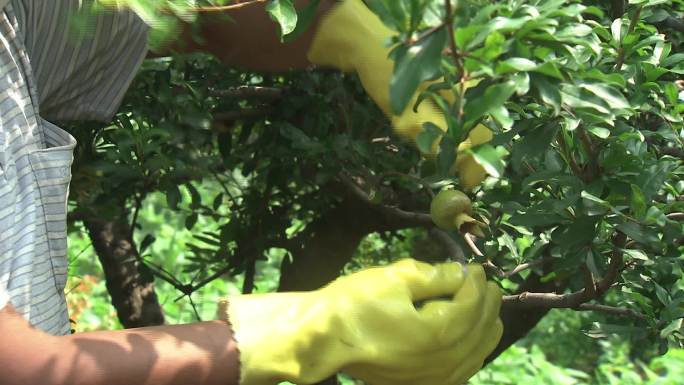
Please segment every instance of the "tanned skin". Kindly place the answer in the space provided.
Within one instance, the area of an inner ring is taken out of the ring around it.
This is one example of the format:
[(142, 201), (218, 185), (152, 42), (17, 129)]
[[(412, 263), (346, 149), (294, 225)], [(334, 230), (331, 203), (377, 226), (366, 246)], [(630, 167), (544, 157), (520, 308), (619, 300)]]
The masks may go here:
[[(221, 12), (204, 12), (199, 15), (197, 25), (201, 39), (194, 38), (191, 26), (187, 26), (179, 41), (161, 52), (152, 53), (156, 56), (162, 56), (170, 52), (193, 52), (200, 51), (212, 53), (225, 64), (251, 70), (274, 72), (303, 69), (311, 66), (306, 57), (317, 27), (322, 15), (329, 11), (338, 1), (334, 0), (321, 0), (317, 9), (317, 13), (309, 28), (292, 42), (282, 43), (279, 36), (277, 24), (267, 16), (265, 2), (255, 3), (229, 11)], [(304, 8), (311, 0), (298, 0), (293, 3), (299, 9)]]
[[(32, 326), (9, 305), (0, 310), (0, 385), (237, 385), (239, 374), (239, 353), (230, 328), (226, 323), (218, 321), (172, 326), (164, 326), (114, 331), (102, 331), (76, 334), (62, 337), (50, 336)], [(284, 44), (279, 41), (277, 25), (266, 14), (263, 2), (224, 12), (202, 14), (199, 19), (200, 43), (194, 38), (189, 25), (181, 39), (166, 50), (182, 53), (204, 51), (211, 53), (228, 65), (259, 71), (283, 71), (310, 67), (306, 55), (320, 17), (335, 4), (335, 0), (322, 0), (316, 17), (308, 31), (292, 43)], [(304, 7), (309, 0), (295, 1), (297, 7)]]

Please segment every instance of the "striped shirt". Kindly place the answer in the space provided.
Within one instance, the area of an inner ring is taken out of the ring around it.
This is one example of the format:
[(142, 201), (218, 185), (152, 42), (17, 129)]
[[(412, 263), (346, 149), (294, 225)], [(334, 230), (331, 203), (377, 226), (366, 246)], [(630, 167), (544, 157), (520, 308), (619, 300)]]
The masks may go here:
[(67, 334), (70, 330), (64, 293), (67, 271), (66, 206), (75, 138), (47, 120), (110, 120), (147, 51), (147, 29), (140, 19), (129, 13), (111, 13), (94, 17), (86, 34), (76, 32), (70, 18), (77, 12), (82, 0), (0, 0), (0, 117), (0, 309), (10, 303), (33, 325), (53, 335)]

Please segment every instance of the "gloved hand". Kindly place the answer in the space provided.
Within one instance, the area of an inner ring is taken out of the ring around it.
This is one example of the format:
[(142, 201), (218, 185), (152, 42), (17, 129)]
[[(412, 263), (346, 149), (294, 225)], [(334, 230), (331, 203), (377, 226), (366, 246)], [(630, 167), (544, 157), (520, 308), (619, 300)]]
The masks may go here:
[(469, 265), (466, 272), (457, 262), (434, 266), (412, 260), (404, 260), (386, 267), (372, 268), (339, 279), (318, 291), (236, 296), (222, 302), (220, 318), (232, 323), (241, 357), (241, 385), (262, 385), (288, 381), (298, 384), (313, 384), (341, 370), (372, 385), (461, 385), (481, 367), (484, 359), (496, 346), (502, 334), (502, 324), (498, 317), (502, 294), (495, 284), (486, 282), (484, 271), (479, 265)]
[[(394, 32), (384, 25), (380, 19), (366, 7), (362, 0), (344, 0), (330, 11), (322, 20), (318, 28), (308, 54), (308, 60), (313, 64), (333, 67), (346, 72), (356, 72), (365, 90), (386, 115), (390, 118), (396, 132), (404, 139), (414, 141), (422, 131), (423, 122), (431, 122), (446, 132), (447, 125), (444, 116), (428, 99), (418, 106), (417, 111), (412, 110), (419, 94), (414, 95), (404, 111), (398, 115), (392, 115), (390, 108), (390, 83), (395, 63), (388, 57), (390, 49), (384, 46)], [(484, 168), (473, 159), (465, 150), (471, 147), (491, 140), (491, 132), (484, 125), (478, 125), (470, 134), (464, 145), (459, 146), (457, 163), (454, 168), (461, 178), (461, 185), (466, 189), (470, 189), (480, 184), (486, 175)], [(437, 152), (438, 146), (434, 145), (433, 152)]]

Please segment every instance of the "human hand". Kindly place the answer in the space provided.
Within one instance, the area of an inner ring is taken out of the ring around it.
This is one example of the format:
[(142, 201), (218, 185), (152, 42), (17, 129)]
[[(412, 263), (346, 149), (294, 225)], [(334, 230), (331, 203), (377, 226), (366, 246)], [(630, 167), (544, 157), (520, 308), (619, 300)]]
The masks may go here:
[(466, 270), (456, 263), (433, 266), (412, 260), (404, 260), (388, 266), (368, 269), (339, 279), (318, 291), (299, 293), (282, 293), (236, 297), (229, 299), (230, 303), (223, 317), (233, 324), (241, 355), (243, 385), (272, 384), (285, 380), (300, 384), (311, 384), (342, 370), (373, 385), (398, 384), (462, 384), (480, 368), (485, 358), (495, 347), (501, 337), (502, 325), (498, 318), (501, 294), (497, 286), (487, 282), (482, 267), (470, 264)]

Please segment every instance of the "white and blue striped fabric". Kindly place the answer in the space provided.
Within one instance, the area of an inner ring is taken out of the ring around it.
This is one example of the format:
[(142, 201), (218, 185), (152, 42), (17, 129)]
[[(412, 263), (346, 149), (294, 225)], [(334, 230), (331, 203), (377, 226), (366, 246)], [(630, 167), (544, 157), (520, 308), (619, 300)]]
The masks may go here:
[(109, 120), (117, 108), (147, 51), (147, 28), (141, 20), (129, 13), (114, 13), (98, 16), (92, 23), (93, 29), (85, 34), (77, 34), (70, 19), (82, 4), (83, 0), (0, 0), (0, 172), (0, 310), (9, 303), (33, 325), (51, 334), (64, 335), (70, 330), (64, 294), (64, 288), (67, 274), (66, 207), (75, 139), (68, 133), (46, 120)]

